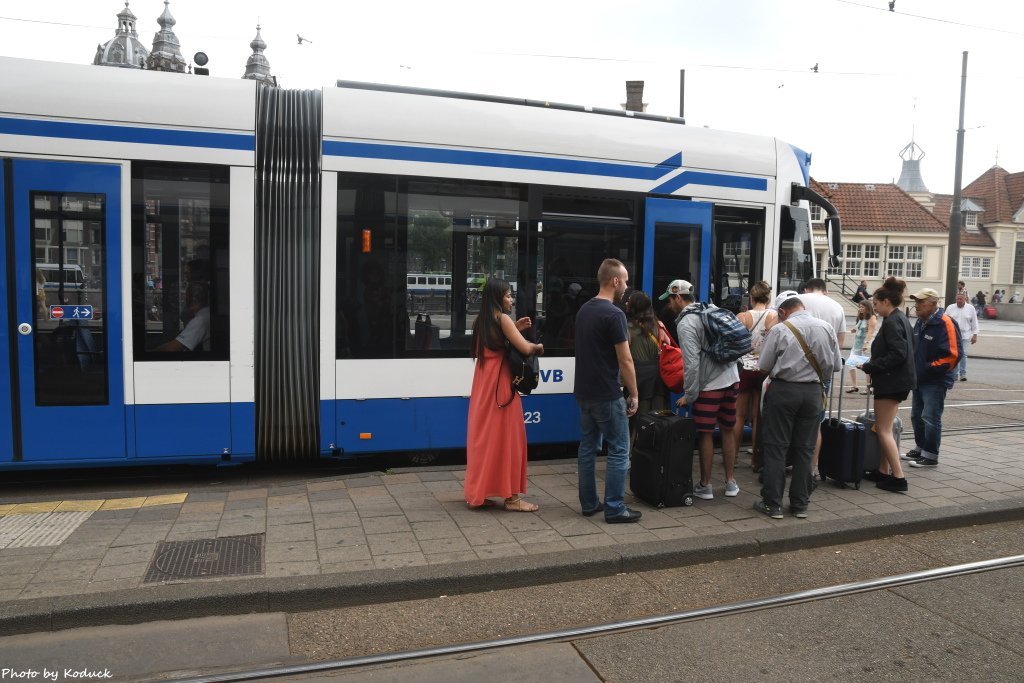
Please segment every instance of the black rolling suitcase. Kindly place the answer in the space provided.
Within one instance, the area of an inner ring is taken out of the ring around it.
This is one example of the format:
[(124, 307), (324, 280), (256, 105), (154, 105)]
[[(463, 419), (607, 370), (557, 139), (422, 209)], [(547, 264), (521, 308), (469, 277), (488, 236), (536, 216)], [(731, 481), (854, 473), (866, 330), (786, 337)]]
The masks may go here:
[[(864, 452), (864, 467), (865, 471), (875, 470), (879, 468), (880, 462), (880, 452), (877, 434), (875, 430), (875, 414), (870, 405), (871, 397), (873, 391), (869, 384), (867, 388), (867, 404), (865, 412), (855, 418), (857, 422), (865, 425)], [(900, 450), (900, 445), (903, 428), (902, 420), (896, 415), (893, 425), (893, 433), (898, 453)]]
[(865, 446), (865, 425), (857, 421), (844, 420), (841, 413), (845, 367), (840, 372), (840, 382), (838, 408), (835, 414), (832, 413), (832, 396), (834, 392), (830, 392), (827, 418), (821, 425), (822, 442), (819, 457), (818, 468), (821, 481), (831, 478), (841, 485), (851, 483), (859, 489), (865, 470), (864, 462)]
[(646, 413), (637, 417), (637, 433), (631, 456), (630, 488), (637, 497), (657, 508), (693, 505), (693, 489), (692, 474), (695, 439), (695, 426), (692, 417), (683, 417), (666, 410)]

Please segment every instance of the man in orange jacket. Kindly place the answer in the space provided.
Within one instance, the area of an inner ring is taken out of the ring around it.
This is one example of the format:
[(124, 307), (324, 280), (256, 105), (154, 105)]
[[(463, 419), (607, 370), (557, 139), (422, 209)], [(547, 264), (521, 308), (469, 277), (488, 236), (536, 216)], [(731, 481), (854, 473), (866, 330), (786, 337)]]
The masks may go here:
[(913, 392), (911, 419), (916, 446), (903, 457), (911, 467), (933, 467), (937, 465), (941, 438), (941, 420), (947, 391), (955, 383), (955, 371), (961, 355), (960, 346), (962, 342), (958, 324), (938, 306), (939, 297), (938, 292), (930, 288), (924, 288), (909, 297), (914, 301), (917, 319), (914, 329), (914, 348), (917, 385)]

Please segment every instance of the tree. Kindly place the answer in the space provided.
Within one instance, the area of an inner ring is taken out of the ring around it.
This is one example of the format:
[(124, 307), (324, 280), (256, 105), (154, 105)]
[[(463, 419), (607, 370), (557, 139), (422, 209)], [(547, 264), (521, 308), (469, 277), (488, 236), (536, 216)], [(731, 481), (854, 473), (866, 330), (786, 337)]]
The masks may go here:
[(452, 218), (444, 213), (435, 211), (426, 211), (412, 214), (408, 234), (407, 268), (411, 271), (436, 272), (448, 270), (451, 251)]

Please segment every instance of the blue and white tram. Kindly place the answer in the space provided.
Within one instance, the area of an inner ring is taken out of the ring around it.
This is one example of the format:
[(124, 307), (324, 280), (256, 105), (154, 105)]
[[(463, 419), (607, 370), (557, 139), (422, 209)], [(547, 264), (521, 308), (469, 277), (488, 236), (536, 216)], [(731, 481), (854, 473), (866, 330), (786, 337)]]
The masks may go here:
[[(6, 86), (0, 94), (0, 275), (7, 294), (0, 299), (0, 356), (8, 360), (10, 390), (0, 392), (0, 469), (156, 462), (296, 461), (370, 453), (462, 448), (473, 366), (467, 350), (482, 277), (503, 277), (515, 284), (517, 315), (531, 315), (546, 347), (540, 388), (522, 403), (530, 444), (569, 442), (579, 439), (573, 390), (573, 322), (576, 308), (597, 290), (596, 267), (608, 255), (627, 263), (634, 283), (655, 296), (675, 277), (692, 281), (700, 298), (736, 308), (750, 283), (765, 278), (778, 288), (795, 286), (815, 270), (807, 200), (821, 204), (832, 218), (831, 252), (838, 252), (838, 219), (833, 208), (807, 188), (809, 155), (779, 140), (689, 127), (678, 120), (538, 102), (344, 82), (320, 91), (261, 90), (251, 81), (0, 59)], [(420, 277), (432, 277), (445, 302), (421, 288)], [(82, 283), (49, 292), (49, 283)]]

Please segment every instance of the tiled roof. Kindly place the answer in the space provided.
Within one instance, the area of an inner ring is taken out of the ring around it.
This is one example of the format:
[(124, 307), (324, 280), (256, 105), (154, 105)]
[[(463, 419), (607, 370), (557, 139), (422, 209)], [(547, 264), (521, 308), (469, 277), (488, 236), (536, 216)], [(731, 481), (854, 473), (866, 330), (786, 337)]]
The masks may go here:
[[(991, 247), (995, 246), (995, 242), (984, 226), (984, 220), (979, 217), (979, 224), (977, 232), (968, 231), (962, 227), (961, 232), (961, 246), (972, 246)], [(931, 196), (935, 204), (934, 213), (937, 218), (941, 218), (947, 230), (952, 210), (952, 195), (944, 195), (936, 194)], [(975, 202), (984, 206), (983, 202), (980, 198), (972, 197)]]
[(850, 230), (895, 233), (917, 232), (922, 233), (947, 233), (948, 226), (896, 185), (892, 183), (822, 183), (812, 179), (812, 188), (833, 203), (839, 213), (843, 229)]
[(1016, 206), (1009, 195), (1007, 180), (1010, 174), (999, 166), (994, 166), (962, 189), (962, 196), (978, 200), (985, 208), (984, 213), (979, 216), (979, 221), (983, 223), (1008, 222), (1012, 220), (1012, 215), (1020, 205), (1021, 195), (1017, 196)]

